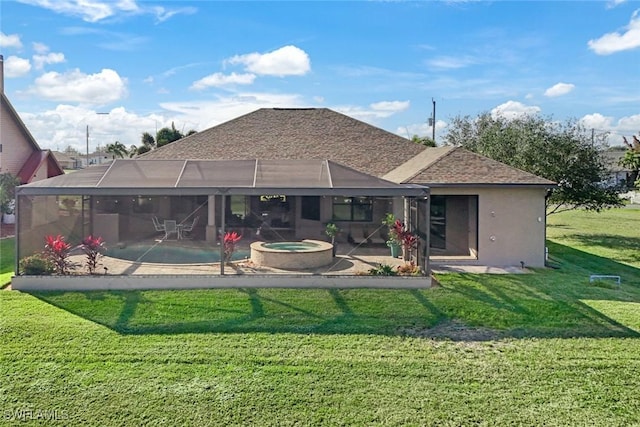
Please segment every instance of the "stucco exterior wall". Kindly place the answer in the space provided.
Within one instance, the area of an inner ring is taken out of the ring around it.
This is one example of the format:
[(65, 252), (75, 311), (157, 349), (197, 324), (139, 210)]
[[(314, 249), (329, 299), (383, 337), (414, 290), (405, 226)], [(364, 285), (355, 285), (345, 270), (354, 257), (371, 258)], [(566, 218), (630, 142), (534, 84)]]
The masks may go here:
[(521, 261), (531, 267), (543, 267), (545, 260), (546, 219), (545, 214), (545, 189), (541, 188), (508, 187), (482, 188), (435, 188), (431, 187), (431, 195), (478, 195), (478, 248), (477, 259), (464, 260), (459, 262), (471, 265), (506, 266), (520, 266)]
[(3, 103), (0, 104), (0, 143), (2, 143), (2, 153), (0, 153), (0, 173), (10, 172), (15, 175), (19, 172), (22, 167), (31, 154), (33, 150), (32, 146), (26, 141), (24, 135), (14, 120), (12, 115), (6, 105)]

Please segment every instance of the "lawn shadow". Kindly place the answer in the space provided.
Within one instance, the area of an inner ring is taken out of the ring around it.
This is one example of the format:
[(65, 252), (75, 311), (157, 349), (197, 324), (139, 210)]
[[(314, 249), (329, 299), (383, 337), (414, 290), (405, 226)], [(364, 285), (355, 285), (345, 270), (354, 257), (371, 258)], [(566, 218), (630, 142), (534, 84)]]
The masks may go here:
[[(424, 290), (358, 289), (236, 289), (160, 291), (35, 292), (31, 294), (47, 303), (126, 335), (198, 333), (253, 333), (370, 334), (408, 336), (445, 340), (480, 341), (505, 338), (640, 337), (640, 333), (584, 303), (588, 300), (640, 302), (640, 270), (620, 263), (549, 241), (550, 249), (559, 264), (558, 269), (538, 269), (529, 274), (498, 275), (453, 273), (439, 275), (441, 286)], [(589, 273), (616, 273), (622, 277), (622, 286), (611, 289), (595, 286), (589, 282)]]
[(625, 252), (619, 252), (619, 256), (626, 258), (623, 260), (630, 262), (640, 262), (640, 238), (630, 237), (626, 237), (622, 238), (618, 235), (604, 234), (577, 234), (570, 236), (570, 239), (584, 246), (597, 247), (612, 249), (613, 248), (620, 249)]

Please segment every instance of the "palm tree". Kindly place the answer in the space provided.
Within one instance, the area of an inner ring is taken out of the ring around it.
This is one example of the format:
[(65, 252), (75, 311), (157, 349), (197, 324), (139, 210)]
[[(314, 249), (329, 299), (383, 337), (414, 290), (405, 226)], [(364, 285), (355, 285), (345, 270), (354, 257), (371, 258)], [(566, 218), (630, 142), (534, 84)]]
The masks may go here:
[(106, 148), (106, 152), (112, 154), (113, 159), (117, 158), (116, 157), (120, 158), (124, 158), (128, 153), (126, 146), (118, 141), (117, 141), (112, 144), (107, 144)]

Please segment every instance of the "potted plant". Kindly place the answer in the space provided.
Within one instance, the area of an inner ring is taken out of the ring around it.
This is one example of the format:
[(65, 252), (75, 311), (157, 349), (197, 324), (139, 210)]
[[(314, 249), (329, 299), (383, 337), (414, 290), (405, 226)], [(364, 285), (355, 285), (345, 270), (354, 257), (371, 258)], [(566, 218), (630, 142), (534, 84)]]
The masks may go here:
[(403, 260), (409, 260), (411, 252), (417, 245), (418, 240), (416, 235), (407, 230), (403, 222), (398, 219), (395, 219), (392, 214), (387, 214), (382, 222), (389, 227), (389, 233), (387, 243), (391, 250), (391, 256), (395, 258), (399, 256), (400, 248), (403, 250)]
[(382, 223), (388, 227), (388, 235), (387, 239), (386, 244), (390, 249), (392, 258), (396, 258), (399, 256), (402, 245), (402, 240), (401, 236), (398, 232), (398, 228), (396, 225), (401, 222), (395, 219), (392, 213), (387, 213), (383, 219)]
[(9, 173), (0, 174), (0, 210), (2, 214), (2, 222), (9, 224), (15, 223), (15, 187), (20, 184), (19, 178)]
[(325, 232), (328, 237), (330, 237), (332, 246), (333, 246), (332, 253), (334, 258), (336, 255), (337, 249), (337, 245), (335, 242), (335, 238), (337, 234), (340, 230), (337, 226), (336, 224), (330, 222), (326, 225)]

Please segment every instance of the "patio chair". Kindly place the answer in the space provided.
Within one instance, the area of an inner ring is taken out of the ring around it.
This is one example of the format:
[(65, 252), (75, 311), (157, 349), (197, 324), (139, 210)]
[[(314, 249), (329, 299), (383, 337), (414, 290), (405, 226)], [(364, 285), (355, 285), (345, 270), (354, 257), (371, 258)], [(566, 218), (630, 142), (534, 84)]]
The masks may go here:
[(194, 227), (196, 226), (199, 219), (199, 216), (195, 216), (191, 224), (185, 225), (182, 227), (181, 232), (181, 237), (185, 237), (185, 232), (187, 233), (191, 233)]
[(181, 238), (180, 237), (179, 232), (176, 221), (174, 220), (165, 220), (164, 223), (165, 234), (164, 239), (167, 240), (171, 234), (175, 234), (177, 239)]
[(152, 216), (152, 220), (155, 230), (159, 232), (164, 232), (165, 230), (164, 225), (160, 223), (160, 222), (156, 216), (154, 216), (156, 215)]

